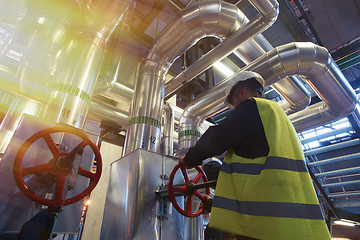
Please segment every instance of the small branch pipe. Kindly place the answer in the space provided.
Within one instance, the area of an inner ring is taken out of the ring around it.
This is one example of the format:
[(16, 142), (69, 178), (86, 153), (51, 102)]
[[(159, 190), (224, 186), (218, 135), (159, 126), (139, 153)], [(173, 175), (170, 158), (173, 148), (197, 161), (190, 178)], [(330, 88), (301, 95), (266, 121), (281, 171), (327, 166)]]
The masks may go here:
[(166, 103), (165, 102), (164, 109), (164, 114), (163, 121), (164, 119), (163, 127), (164, 125), (163, 132), (163, 139), (162, 137), (163, 143), (163, 154), (172, 156), (173, 154), (173, 149), (174, 121), (174, 112), (170, 104)]

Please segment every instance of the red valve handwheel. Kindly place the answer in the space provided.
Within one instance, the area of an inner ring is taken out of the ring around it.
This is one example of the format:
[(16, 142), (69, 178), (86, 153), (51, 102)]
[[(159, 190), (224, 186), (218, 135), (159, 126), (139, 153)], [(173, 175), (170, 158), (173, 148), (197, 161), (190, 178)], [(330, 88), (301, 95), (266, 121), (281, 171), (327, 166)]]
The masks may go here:
[[(18, 150), (14, 161), (13, 172), (16, 184), (23, 194), (35, 202), (44, 205), (51, 206), (49, 205), (59, 206), (68, 205), (76, 202), (87, 196), (94, 188), (97, 184), (100, 178), (102, 169), (102, 161), (100, 153), (94, 142), (85, 134), (79, 130), (74, 128), (63, 126), (65, 127), (53, 127), (42, 130), (36, 133), (26, 140), (22, 146)], [(78, 174), (82, 176), (90, 179), (90, 183), (88, 187), (79, 194), (73, 197), (67, 199), (63, 199), (63, 194), (66, 178), (71, 171), (71, 168), (65, 169), (60, 168), (57, 163), (60, 157), (65, 157), (71, 155), (75, 149), (81, 148), (83, 149), (88, 145), (90, 146), (95, 155), (96, 166), (96, 170), (94, 173), (79, 167)], [(44, 198), (34, 193), (24, 181), (24, 177), (30, 175), (43, 173), (50, 172), (56, 176), (56, 182), (55, 193), (53, 199)], [(41, 138), (44, 139), (52, 154), (53, 158), (47, 163), (24, 168), (22, 166), (22, 161), (26, 152), (34, 142)], [(81, 143), (76, 146), (70, 153), (61, 152), (57, 145), (55, 143), (51, 136), (52, 133), (56, 133), (59, 132), (69, 133), (77, 136), (82, 139)]]
[[(206, 176), (202, 169), (198, 166), (194, 167), (198, 171), (198, 175), (192, 180), (189, 178), (186, 168), (182, 163), (178, 163), (171, 172), (168, 183), (168, 190), (169, 198), (176, 210), (181, 214), (188, 217), (197, 217), (203, 213), (204, 209), (202, 208), (198, 209), (196, 212), (192, 212), (192, 200), (193, 196), (198, 197), (201, 201), (205, 201), (205, 196), (203, 195), (197, 190), (190, 192), (189, 187), (190, 184), (197, 184), (201, 179), (205, 182), (208, 181)], [(181, 186), (174, 186), (173, 181), (176, 173), (180, 168), (185, 181), (185, 184)], [(185, 195), (185, 205), (184, 210), (180, 207), (175, 197), (176, 191), (184, 195)], [(210, 195), (210, 190), (208, 186), (205, 190), (205, 194)]]

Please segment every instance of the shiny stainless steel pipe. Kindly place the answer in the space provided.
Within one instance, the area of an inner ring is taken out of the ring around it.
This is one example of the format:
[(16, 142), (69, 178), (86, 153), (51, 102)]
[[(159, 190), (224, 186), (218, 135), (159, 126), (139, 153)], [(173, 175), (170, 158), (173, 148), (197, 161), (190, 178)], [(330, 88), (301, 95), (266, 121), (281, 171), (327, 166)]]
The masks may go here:
[(207, 1), (194, 3), (181, 11), (178, 17), (167, 26), (158, 37), (147, 55), (143, 61), (138, 71), (138, 78), (132, 106), (130, 124), (127, 133), (125, 147), (125, 153), (129, 153), (138, 148), (143, 148), (156, 153), (159, 149), (159, 142), (161, 134), (161, 117), (164, 94), (164, 83), (166, 74), (172, 63), (183, 53), (201, 38), (209, 36), (227, 37), (246, 23), (245, 15), (241, 13), (235, 5), (220, 1)]
[(1, 122), (0, 127), (0, 153), (3, 154), (7, 148), (14, 133), (23, 115), (23, 114), (36, 115), (39, 109), (40, 103), (28, 98), (25, 98), (21, 96), (16, 96), (13, 100), (5, 116)]
[[(350, 114), (354, 109), (357, 103), (357, 99), (354, 91), (335, 63), (328, 51), (324, 48), (312, 43), (302, 43), (290, 43), (276, 48), (244, 67), (241, 71), (245, 70), (257, 72), (264, 77), (267, 85), (271, 85), (288, 76), (299, 75), (304, 76), (308, 84), (319, 96), (324, 101), (313, 105), (303, 110), (290, 115), (289, 116), (297, 131), (301, 131), (337, 120)], [(185, 148), (189, 147), (191, 139), (187, 139), (180, 133), (186, 131), (197, 131), (197, 126), (209, 113), (224, 106), (225, 91), (227, 83), (231, 78), (236, 78), (236, 73), (217, 85), (211, 90), (192, 102), (186, 107), (180, 120), (179, 133), (179, 141), (181, 148)]]
[[(271, 86), (285, 99), (278, 103), (288, 115), (289, 114), (305, 109), (310, 103), (311, 98), (310, 93), (305, 87), (301, 81), (300, 77), (296, 76), (290, 76), (292, 77), (282, 79)], [(239, 46), (233, 53), (240, 58), (246, 65), (269, 51), (273, 49), (272, 45), (265, 39), (261, 33), (252, 39)]]
[[(31, 98), (44, 102), (38, 116), (50, 121), (66, 123), (81, 128), (85, 118), (103, 57), (102, 45), (108, 37), (130, 4), (130, 0), (122, 1), (123, 0), (108, 1), (94, 0), (84, 1), (80, 4), (72, 1), (66, 3), (31, 0), (26, 6), (27, 8), (14, 32), (19, 34), (13, 35), (9, 45), (5, 52), (14, 52), (18, 57), (17, 61), (18, 68), (13, 68), (14, 59), (2, 58), (0, 75), (4, 88), (12, 91), (19, 92)], [(30, 45), (23, 45), (27, 41)]]
[(350, 114), (354, 109), (357, 103), (357, 99), (354, 91), (326, 49), (312, 43), (297, 42), (288, 44), (278, 47), (259, 58), (243, 69), (257, 72), (263, 76), (269, 86), (287, 76), (298, 75), (304, 76), (307, 83), (317, 94), (323, 101), (313, 105), (304, 110), (288, 115), (297, 131), (301, 131), (337, 120)]
[(173, 154), (173, 147), (174, 127), (174, 112), (170, 104), (166, 103), (165, 102), (164, 109), (164, 114), (163, 121), (164, 119), (163, 127), (164, 125), (163, 132), (163, 138), (162, 136), (163, 144), (163, 154), (172, 156)]
[(350, 154), (342, 156), (331, 158), (325, 159), (327, 160), (322, 160), (308, 163), (309, 166), (314, 167), (323, 165), (328, 164), (334, 163), (341, 162), (349, 160), (360, 159), (360, 153), (352, 153), (354, 154)]
[(120, 110), (120, 109), (103, 104), (96, 101), (92, 101), (89, 107), (89, 111), (87, 117), (94, 120), (101, 122), (102, 120), (106, 120), (111, 123), (115, 126), (122, 127), (120, 128), (124, 129), (128, 126), (129, 118), (129, 112)]
[(239, 31), (238, 31), (227, 38), (220, 44), (203, 56), (198, 60), (166, 84), (165, 91), (166, 96), (170, 96), (174, 94), (176, 90), (180, 88), (182, 84), (183, 84), (191, 80), (198, 75), (206, 70), (210, 67), (217, 61), (221, 60), (232, 52), (245, 42), (251, 39), (266, 29), (273, 24), (277, 18), (278, 14), (278, 4), (276, 0), (248, 0), (259, 12), (259, 16), (256, 20), (251, 22)]
[(98, 77), (94, 89), (94, 95), (109, 91), (114, 87), (116, 82), (119, 75), (120, 65), (126, 59), (122, 59), (122, 50), (124, 46), (124, 42), (123, 38), (128, 34), (129, 28), (127, 24), (121, 21), (118, 24), (112, 33), (107, 41), (103, 59)]

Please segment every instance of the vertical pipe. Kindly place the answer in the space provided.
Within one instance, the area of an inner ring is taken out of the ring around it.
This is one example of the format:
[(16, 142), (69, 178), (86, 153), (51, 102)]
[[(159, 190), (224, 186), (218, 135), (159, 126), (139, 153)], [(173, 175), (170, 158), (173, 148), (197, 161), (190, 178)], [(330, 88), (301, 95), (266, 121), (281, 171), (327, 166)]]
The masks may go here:
[(77, 18), (79, 22), (72, 35), (69, 36), (55, 70), (53, 82), (49, 84), (50, 96), (46, 103), (41, 107), (39, 116), (48, 120), (56, 122), (62, 122), (80, 128), (83, 126), (100, 69), (101, 64), (103, 60), (103, 51), (105, 42), (126, 12), (129, 7), (130, 1), (123, 1), (119, 0), (113, 1), (105, 1), (91, 0), (85, 2), (80, 16)]
[(20, 121), (23, 114), (36, 115), (39, 108), (39, 102), (34, 101), (30, 99), (21, 97), (16, 97), (11, 104), (5, 116), (0, 125), (0, 153), (3, 154), (8, 146), (9, 143)]
[(251, 2), (260, 14), (258, 19), (251, 23), (244, 25), (247, 21), (245, 16), (233, 5), (220, 1), (195, 3), (189, 6), (182, 11), (178, 19), (171, 23), (167, 27), (158, 38), (149, 52), (138, 72), (138, 79), (131, 114), (130, 126), (128, 129), (125, 146), (125, 153), (128, 153), (138, 148), (144, 148), (151, 151), (158, 151), (159, 139), (161, 125), (159, 119), (162, 108), (164, 96), (164, 82), (167, 71), (173, 62), (178, 57), (201, 38), (208, 36), (226, 36), (224, 42), (212, 50), (191, 66), (196, 65), (195, 68), (207, 68), (211, 66), (213, 62), (218, 60), (229, 54), (242, 42), (250, 39), (268, 27), (276, 20), (278, 12), (278, 3), (274, 0), (260, 1), (252, 0)]
[(170, 104), (166, 103), (165, 102), (164, 109), (164, 116), (163, 121), (164, 119), (163, 127), (164, 125), (163, 132), (163, 154), (172, 156), (173, 154), (173, 143), (174, 123), (174, 112)]

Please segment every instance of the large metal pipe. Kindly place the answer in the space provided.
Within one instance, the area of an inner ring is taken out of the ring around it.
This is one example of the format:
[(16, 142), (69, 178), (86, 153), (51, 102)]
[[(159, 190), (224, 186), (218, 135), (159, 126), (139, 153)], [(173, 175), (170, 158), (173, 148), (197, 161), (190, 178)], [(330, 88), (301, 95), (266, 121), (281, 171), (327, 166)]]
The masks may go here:
[(227, 56), (245, 42), (253, 38), (258, 34), (265, 30), (274, 23), (277, 18), (278, 14), (278, 4), (276, 0), (264, 0), (260, 1), (254, 0), (248, 0), (255, 8), (259, 13), (259, 17), (255, 20), (251, 22), (239, 31), (225, 39), (224, 41), (194, 63), (174, 78), (169, 81), (166, 85), (165, 91), (167, 96), (174, 94), (176, 90), (180, 88), (182, 84), (183, 84), (189, 81), (212, 66), (215, 62), (220, 60)]
[(10, 106), (5, 116), (1, 122), (0, 127), (0, 154), (3, 154), (7, 148), (14, 133), (23, 115), (23, 114), (36, 115), (39, 108), (40, 103), (28, 98), (25, 98), (20, 96), (16, 96)]
[(237, 7), (232, 4), (220, 1), (207, 1), (194, 3), (181, 11), (178, 17), (167, 26), (158, 37), (142, 63), (138, 71), (138, 78), (132, 106), (130, 125), (127, 133), (125, 147), (125, 153), (131, 152), (138, 148), (143, 148), (155, 152), (159, 150), (161, 120), (162, 108), (164, 96), (164, 83), (166, 74), (172, 63), (183, 53), (200, 39), (207, 36), (214, 36), (223, 37), (228, 35), (239, 29), (245, 24), (245, 15), (240, 12)]
[[(123, 1), (119, 0), (111, 1), (89, 0), (79, 4), (75, 1), (63, 3), (59, 1), (30, 0), (26, 6), (26, 10), (21, 18), (21, 22), (16, 26), (18, 35), (14, 35), (4, 50), (5, 56), (9, 53), (15, 54), (18, 58), (2, 58), (0, 72), (2, 87), (11, 91), (19, 92), (33, 99), (44, 102), (38, 116), (51, 121), (66, 123), (81, 128), (85, 118), (103, 57), (103, 44), (128, 8), (131, 0)], [(11, 68), (15, 61), (18, 66), (17, 68)]]
[[(289, 114), (305, 109), (310, 103), (311, 98), (310, 93), (305, 87), (301, 80), (298, 76), (290, 76), (292, 77), (287, 77), (279, 81), (272, 85), (272, 86), (280, 95), (284, 97), (284, 100), (280, 101), (279, 104), (287, 114)], [(245, 64), (249, 64), (251, 62), (274, 48), (272, 46), (261, 33), (252, 39), (239, 46), (233, 53), (240, 58)]]
[[(271, 25), (276, 19), (278, 12), (278, 4), (275, 0), (259, 1), (251, 0), (251, 4), (259, 11), (260, 15), (258, 19), (240, 28), (246, 22), (246, 18), (234, 5), (219, 1), (200, 2), (192, 4), (180, 12), (180, 16), (167, 26), (157, 40), (149, 52), (138, 72), (139, 77), (138, 80), (131, 115), (131, 125), (128, 131), (126, 142), (125, 152), (130, 152), (138, 148), (144, 148), (154, 152), (158, 150), (160, 131), (160, 120), (162, 107), (162, 103), (164, 98), (164, 82), (165, 76), (169, 68), (175, 59), (201, 38), (207, 36), (216, 36), (221, 38), (226, 36), (226, 40), (201, 58), (205, 60), (209, 59), (210, 64), (203, 64), (209, 61), (198, 61), (193, 64), (196, 69), (201, 68), (207, 69), (216, 61), (230, 54), (240, 43), (250, 39)], [(238, 30), (229, 36), (228, 36), (233, 30)], [(205, 67), (198, 67), (199, 63)], [(187, 68), (188, 72), (192, 69)]]
[(126, 22), (120, 21), (108, 39), (106, 45), (104, 56), (94, 90), (94, 95), (109, 91), (113, 88), (116, 82), (120, 72), (120, 67), (122, 63), (126, 60), (122, 58), (122, 50), (125, 44), (124, 38), (128, 34), (129, 28)]
[[(297, 131), (301, 131), (331, 122), (346, 116), (352, 112), (356, 105), (357, 99), (354, 91), (335, 63), (328, 51), (324, 48), (312, 43), (290, 43), (276, 48), (244, 67), (241, 71), (245, 70), (257, 72), (264, 77), (267, 85), (271, 85), (287, 76), (300, 75), (305, 77), (308, 84), (319, 96), (324, 101), (313, 105), (306, 109), (295, 113), (289, 116)], [(194, 139), (188, 139), (183, 136), (182, 132), (196, 132), (199, 124), (211, 111), (215, 111), (224, 106), (225, 91), (228, 81), (233, 78), (237, 78), (235, 73), (234, 75), (226, 79), (205, 94), (193, 101), (185, 109), (180, 121), (179, 132), (179, 142), (182, 148), (187, 148)]]
[(103, 59), (103, 51), (106, 40), (112, 32), (126, 12), (130, 4), (130, 0), (124, 1), (119, 0), (111, 1), (90, 0), (83, 3), (83, 10), (78, 18), (79, 22), (78, 27), (73, 32), (63, 50), (63, 54), (58, 63), (54, 75), (54, 80), (49, 85), (51, 92), (50, 96), (40, 110), (39, 116), (45, 119), (56, 122), (63, 122), (81, 128), (85, 120), (94, 90), (95, 85)]

